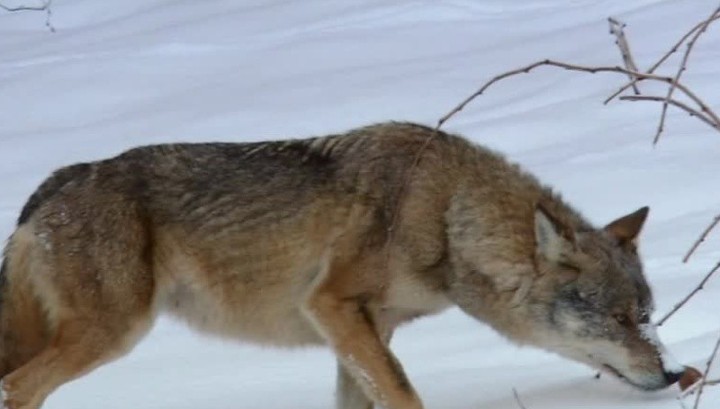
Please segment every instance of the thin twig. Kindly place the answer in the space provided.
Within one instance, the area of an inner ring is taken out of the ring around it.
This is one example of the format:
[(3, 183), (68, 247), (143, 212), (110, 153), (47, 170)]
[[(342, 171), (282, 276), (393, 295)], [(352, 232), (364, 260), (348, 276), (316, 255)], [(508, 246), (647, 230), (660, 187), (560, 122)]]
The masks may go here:
[(679, 396), (682, 399), (692, 395), (699, 389), (700, 385), (710, 386), (714, 386), (720, 384), (720, 379), (715, 379), (711, 380), (699, 381), (681, 393)]
[(708, 235), (720, 222), (720, 214), (718, 214), (703, 232), (700, 236), (694, 243), (682, 260), (685, 264), (700, 245), (706, 239)]
[(706, 381), (714, 360), (717, 355), (718, 351), (720, 348), (720, 335), (717, 340), (712, 353), (709, 358), (707, 364), (705, 371), (703, 375), (702, 382), (699, 387), (698, 391), (693, 408), (694, 409), (698, 408), (705, 385), (705, 381)]
[[(683, 103), (674, 99), (670, 99), (668, 103), (686, 111), (691, 116), (698, 118), (716, 130), (720, 131), (720, 123), (715, 123), (707, 116)], [(667, 98), (657, 96), (631, 95), (620, 97), (620, 100), (627, 101), (648, 101), (665, 102)]]
[(410, 179), (414, 171), (420, 162), (425, 151), (431, 142), (439, 132), (440, 125), (438, 125), (426, 139), (418, 150), (412, 163), (408, 169), (404, 172), (402, 184), (398, 193), (398, 198), (395, 204), (389, 227), (386, 230), (387, 234), (386, 247), (387, 251), (386, 258), (386, 265), (388, 265), (391, 255), (391, 244), (395, 236), (395, 229), (398, 222), (398, 218), (407, 187), (409, 185)]
[[(528, 65), (520, 68), (503, 73), (492, 78), (477, 90), (440, 119), (437, 124), (437, 128), (441, 127), (448, 119), (466, 107), (469, 103), (480, 95), (493, 84), (503, 79), (516, 75), (529, 72), (541, 66), (551, 66), (573, 71), (592, 73), (605, 72), (611, 72), (635, 76), (639, 81), (646, 80), (652, 80), (672, 84), (674, 79), (671, 77), (645, 73), (630, 70), (617, 66), (584, 66), (546, 59)], [(698, 105), (700, 111), (709, 116), (712, 121), (720, 123), (720, 119), (713, 111), (709, 109), (707, 104), (680, 82), (676, 82), (676, 88), (682, 92)]]
[(52, 15), (52, 7), (51, 9), (52, 0), (45, 0), (42, 5), (34, 6), (23, 5), (12, 7), (6, 5), (0, 2), (0, 8), (8, 12), (36, 11), (45, 11), (46, 17), (45, 25), (51, 32), (55, 32), (56, 30), (52, 23), (51, 19)]
[(657, 144), (664, 129), (668, 105), (677, 86), (678, 81), (686, 69), (688, 60), (693, 47), (698, 39), (706, 30), (717, 15), (720, 15), (720, 5), (704, 22), (695, 33), (688, 43), (680, 65), (668, 90), (665, 101), (662, 106), (661, 115), (659, 122), (657, 131), (652, 144)]
[[(653, 72), (668, 59), (671, 55), (675, 53), (684, 42), (695, 32), (706, 24), (706, 20), (696, 24), (696, 25), (675, 43), (673, 47), (656, 62), (648, 71)], [(720, 19), (720, 15), (715, 15), (711, 20), (711, 22)]]
[[(610, 32), (612, 34), (616, 37), (615, 44), (619, 47), (624, 64), (626, 69), (633, 71), (639, 71), (635, 63), (626, 37), (624, 31), (625, 24), (609, 16), (608, 20)], [(640, 95), (640, 91), (637, 85), (636, 77), (629, 75), (635, 95)]]
[(657, 326), (661, 326), (697, 293), (702, 290), (704, 286), (716, 271), (720, 270), (720, 262), (718, 262), (707, 274), (696, 287), (679, 302), (674, 306), (672, 310), (667, 313), (663, 318), (658, 321)]
[(527, 409), (526, 407), (521, 400), (517, 391), (516, 388), (512, 388), (513, 392), (514, 398), (516, 402), (521, 409)]
[[(704, 26), (707, 21), (704, 21), (699, 23), (686, 33), (674, 44), (672, 48), (668, 51), (654, 64), (645, 72), (650, 74), (654, 73), (656, 69), (660, 67), (671, 55), (675, 53), (684, 42), (699, 29)], [(603, 103), (607, 104), (616, 97), (629, 88), (635, 85), (639, 81), (636, 79), (631, 80), (633, 81), (627, 83), (614, 93), (609, 96)], [(720, 20), (720, 14), (711, 19), (711, 22), (718, 20)]]

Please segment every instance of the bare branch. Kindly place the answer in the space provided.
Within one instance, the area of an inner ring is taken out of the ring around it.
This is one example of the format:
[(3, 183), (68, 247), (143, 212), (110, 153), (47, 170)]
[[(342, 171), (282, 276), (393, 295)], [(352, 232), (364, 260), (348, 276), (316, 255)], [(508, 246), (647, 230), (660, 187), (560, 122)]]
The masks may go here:
[[(514, 70), (508, 71), (494, 77), (484, 84), (476, 91), (440, 119), (437, 124), (436, 129), (440, 128), (444, 123), (454, 115), (464, 109), (469, 103), (482, 94), (493, 84), (503, 79), (523, 73), (528, 73), (534, 69), (543, 66), (551, 66), (573, 71), (590, 73), (607, 72), (617, 73), (635, 76), (639, 81), (646, 80), (651, 80), (673, 84), (674, 78), (666, 76), (662, 76), (654, 74), (643, 73), (626, 69), (619, 66), (586, 66), (545, 59)], [(677, 89), (681, 91), (698, 105), (700, 111), (708, 115), (713, 122), (720, 123), (720, 119), (713, 111), (708, 108), (707, 104), (698, 97), (686, 87), (678, 81), (675, 85)]]
[(657, 131), (652, 144), (656, 144), (659, 140), (660, 136), (663, 131), (669, 102), (677, 86), (677, 84), (684, 71), (686, 70), (688, 59), (694, 45), (698, 39), (707, 29), (707, 28), (711, 23), (720, 13), (720, 6), (714, 10), (710, 17), (707, 18), (687, 44), (687, 47), (682, 59), (681, 63), (668, 90), (665, 101), (663, 104), (661, 114)]
[[(687, 112), (691, 116), (698, 118), (720, 132), (720, 123), (715, 123), (707, 116), (683, 103), (674, 99), (670, 99), (668, 103), (677, 107)], [(648, 101), (665, 102), (667, 98), (656, 96), (630, 95), (620, 97), (620, 100), (627, 101)]]
[(708, 360), (706, 368), (702, 378), (703, 380), (698, 389), (698, 391), (693, 408), (694, 409), (698, 409), (699, 405), (704, 388), (706, 384), (706, 381), (714, 360), (717, 355), (718, 351), (720, 348), (720, 336), (719, 336), (714, 347), (713, 351)]
[[(633, 86), (639, 94), (639, 90), (635, 85), (641, 81), (648, 80), (666, 83), (681, 92), (697, 105), (697, 109), (687, 104), (672, 98), (672, 92), (664, 98), (653, 96), (630, 96), (622, 98), (629, 101), (656, 101), (675, 106), (700, 119), (715, 129), (720, 131), (720, 118), (708, 105), (693, 92), (679, 81), (679, 75), (672, 77), (653, 74), (653, 71), (688, 38), (695, 32), (694, 40), (707, 29), (708, 24), (718, 18), (713, 17), (698, 25), (681, 39), (673, 48), (645, 73), (639, 71), (632, 57), (627, 39), (624, 34), (624, 24), (614, 19), (609, 18), (610, 29), (617, 39), (616, 43), (620, 49), (625, 64), (625, 68), (618, 66), (586, 66), (547, 59), (535, 62), (526, 66), (499, 74), (486, 82), (476, 91), (470, 95), (438, 120), (433, 132), (425, 141), (418, 151), (413, 162), (405, 173), (404, 180), (399, 192), (398, 197), (390, 224), (387, 230), (388, 238), (388, 243), (392, 242), (397, 221), (398, 210), (401, 206), (407, 185), (412, 174), (421, 160), (424, 153), (431, 142), (438, 134), (442, 126), (452, 117), (461, 111), (472, 101), (483, 94), (490, 86), (504, 79), (517, 75), (530, 72), (536, 68), (543, 66), (550, 66), (567, 70), (589, 73), (608, 72), (625, 75), (632, 79), (631, 83), (627, 85), (607, 100), (606, 103), (627, 88)], [(689, 294), (688, 299), (701, 289), (703, 285), (716, 269), (715, 268), (693, 293)], [(674, 310), (661, 320), (660, 324), (676, 311)], [(684, 300), (675, 308), (679, 308), (688, 300)]]
[(684, 257), (682, 261), (686, 263), (695, 251), (706, 238), (711, 231), (720, 223), (720, 215), (719, 213), (702, 233), (698, 239), (697, 239)]
[(52, 10), (51, 8), (52, 0), (45, 0), (42, 5), (33, 6), (23, 5), (12, 7), (6, 5), (0, 2), (0, 9), (10, 12), (35, 11), (45, 11), (46, 17), (45, 25), (51, 32), (55, 32), (56, 30), (52, 23), (51, 19), (52, 15)]
[(514, 398), (520, 409), (527, 409), (526, 407), (521, 400), (517, 391), (516, 388), (512, 388), (513, 392)]
[[(675, 43), (671, 49), (667, 52), (654, 64), (645, 73), (654, 73), (656, 69), (660, 67), (672, 54), (674, 54), (685, 41), (698, 30), (705, 25), (708, 21), (704, 21), (699, 23), (686, 33)], [(613, 99), (629, 88), (635, 85), (639, 81), (634, 78), (631, 82), (627, 83), (614, 93), (607, 98), (604, 102), (604, 104), (608, 104)], [(709, 22), (711, 23), (720, 19), (720, 15), (715, 15)]]
[[(611, 17), (608, 18), (610, 31), (616, 38), (615, 44), (618, 45), (626, 69), (633, 71), (639, 71), (635, 63), (630, 50), (629, 44), (625, 36), (624, 30), (625, 24)], [(635, 95), (639, 95), (640, 91), (637, 85), (636, 77), (629, 75)]]
[(672, 310), (667, 313), (663, 318), (658, 321), (657, 326), (661, 326), (674, 314), (684, 305), (697, 293), (702, 290), (704, 286), (716, 271), (720, 270), (720, 262), (718, 262), (707, 274), (695, 288), (679, 302), (674, 306)]
[[(453, 116), (464, 109), (469, 103), (482, 94), (495, 83), (506, 78), (531, 71), (541, 66), (551, 66), (568, 70), (590, 73), (611, 72), (627, 75), (632, 79), (632, 83), (626, 87), (635, 86), (638, 81), (649, 80), (664, 82), (681, 91), (697, 105), (698, 109), (693, 108), (686, 104), (671, 98), (664, 98), (648, 96), (638, 96), (625, 98), (631, 101), (658, 101), (675, 106), (702, 120), (715, 129), (720, 130), (720, 118), (709, 107), (706, 103), (681, 83), (677, 77), (660, 76), (652, 73), (667, 57), (666, 55), (646, 73), (639, 72), (633, 59), (623, 29), (625, 25), (614, 19), (609, 18), (610, 29), (617, 39), (616, 43), (620, 49), (626, 67), (614, 66), (586, 66), (545, 59), (514, 70), (508, 71), (492, 78), (481, 86), (478, 90), (469, 96), (438, 120), (433, 133), (426, 140), (418, 151), (412, 164), (407, 170), (399, 195), (391, 222), (387, 230), (388, 236), (388, 243), (392, 241), (394, 231), (397, 221), (397, 214), (403, 198), (407, 184), (412, 173), (417, 166), (429, 144), (436, 136), (443, 125)], [(706, 20), (705, 25), (699, 24), (695, 30), (700, 29), (704, 31), (711, 20)], [(691, 33), (684, 36), (680, 43), (672, 48), (671, 54)], [(635, 88), (638, 93), (639, 89)], [(615, 94), (619, 94), (622, 90)]]

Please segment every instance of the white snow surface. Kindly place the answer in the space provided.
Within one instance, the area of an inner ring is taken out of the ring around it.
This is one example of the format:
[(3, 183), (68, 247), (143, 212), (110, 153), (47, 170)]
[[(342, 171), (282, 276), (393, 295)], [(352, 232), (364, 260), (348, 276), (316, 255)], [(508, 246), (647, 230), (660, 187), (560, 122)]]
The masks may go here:
[[(105, 158), (137, 145), (178, 141), (246, 141), (319, 135), (386, 120), (412, 120), (430, 125), (487, 79), (508, 69), (548, 57), (585, 64), (618, 65), (621, 60), (604, 18), (612, 15), (628, 23), (627, 33), (639, 67), (648, 67), (689, 28), (716, 8), (717, 0), (451, 0), (282, 1), (278, 0), (56, 0), (52, 9), (56, 34), (45, 29), (43, 12), (0, 13), (0, 235), (7, 237), (26, 198), (53, 169), (76, 162)], [(720, 135), (698, 121), (671, 109), (665, 134), (655, 149), (651, 143), (660, 111), (659, 104), (618, 102), (603, 107), (602, 100), (626, 80), (613, 74), (588, 75), (541, 68), (536, 73), (500, 82), (445, 126), (501, 151), (549, 183), (598, 225), (647, 204), (652, 210), (641, 241), (647, 275), (656, 295), (656, 320), (691, 289), (720, 257), (720, 231), (715, 231), (686, 265), (680, 261), (683, 254), (720, 208)], [(180, 324), (164, 318), (131, 354), (61, 388), (46, 401), (45, 409), (121, 408), (150, 409), (325, 409), (333, 406), (335, 364), (332, 355), (325, 349), (275, 350), (197, 335)], [(516, 346), (455, 309), (401, 328), (392, 345), (428, 408), (517, 408), (511, 392), (515, 386), (528, 409), (559, 408), (678, 408), (676, 387), (656, 393), (639, 392), (607, 377), (595, 381), (591, 369), (536, 349)], [(720, 331), (720, 279), (716, 278), (658, 332), (680, 362), (702, 369)], [(714, 25), (698, 42), (683, 79), (720, 111), (720, 24)], [(716, 408), (720, 399), (720, 387), (706, 389), (703, 408)], [(642, 90), (664, 96), (664, 87), (642, 83)], [(680, 57), (676, 55), (662, 72), (672, 74)], [(720, 364), (712, 376), (720, 377)]]

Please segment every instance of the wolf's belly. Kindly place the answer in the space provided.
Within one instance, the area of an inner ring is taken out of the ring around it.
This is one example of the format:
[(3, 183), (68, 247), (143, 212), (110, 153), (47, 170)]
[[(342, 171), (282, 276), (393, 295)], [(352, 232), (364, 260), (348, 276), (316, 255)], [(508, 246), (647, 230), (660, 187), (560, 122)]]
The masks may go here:
[(294, 346), (322, 343), (322, 339), (302, 313), (299, 299), (288, 294), (278, 294), (277, 291), (260, 289), (250, 292), (244, 290), (198, 288), (191, 285), (178, 285), (165, 296), (162, 309), (181, 319), (197, 330), (225, 337), (242, 339), (259, 343), (281, 346)]
[(287, 283), (259, 287), (230, 277), (225, 279), (223, 283), (201, 282), (175, 282), (165, 288), (159, 298), (159, 309), (181, 319), (197, 330), (221, 336), (280, 346), (296, 346), (323, 343), (322, 339), (301, 310), (302, 298), (301, 289), (286, 285)]
[(260, 343), (287, 346), (322, 343), (322, 339), (301, 310), (303, 301), (318, 270), (318, 257), (311, 251), (282, 252), (266, 253), (254, 252), (252, 257), (240, 252), (225, 252), (219, 256), (214, 252), (189, 251), (176, 243), (155, 261), (156, 303), (158, 312), (167, 312), (183, 320), (198, 330), (226, 337), (243, 339)]

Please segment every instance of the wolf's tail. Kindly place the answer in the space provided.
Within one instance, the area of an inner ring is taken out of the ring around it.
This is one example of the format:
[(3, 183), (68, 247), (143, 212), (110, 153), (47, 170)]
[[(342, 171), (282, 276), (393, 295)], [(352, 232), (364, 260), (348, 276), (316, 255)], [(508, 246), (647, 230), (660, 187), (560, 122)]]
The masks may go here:
[(0, 379), (26, 363), (41, 351), (47, 344), (49, 329), (47, 318), (30, 280), (29, 250), (23, 244), (13, 243), (12, 237), (0, 266)]

